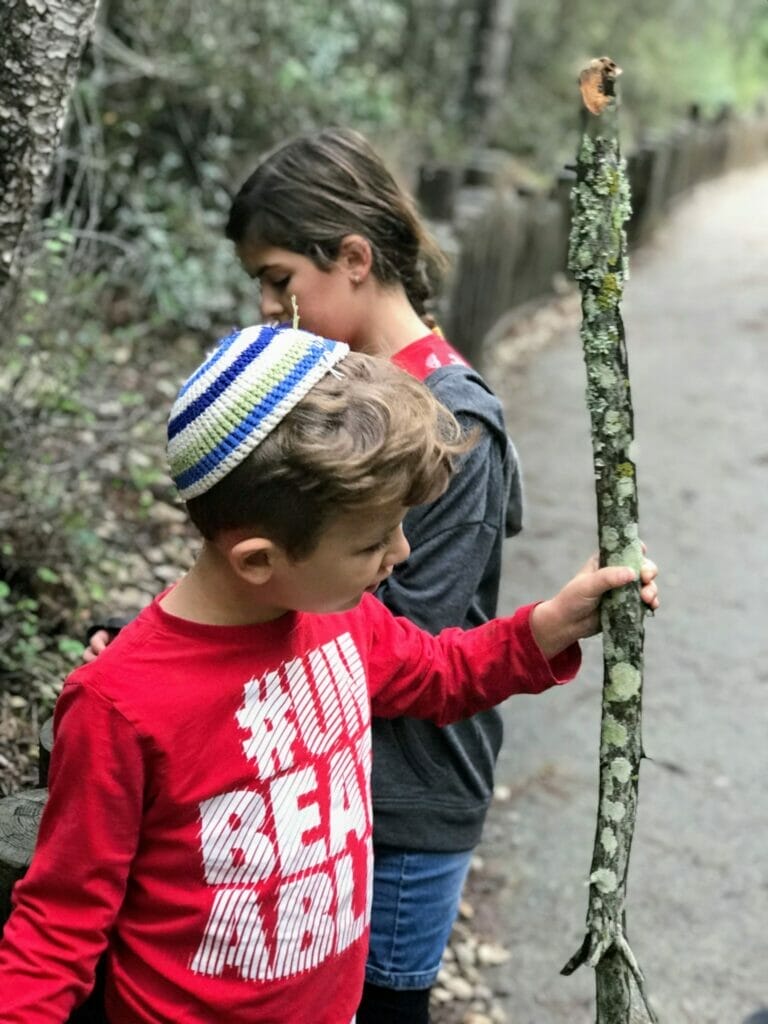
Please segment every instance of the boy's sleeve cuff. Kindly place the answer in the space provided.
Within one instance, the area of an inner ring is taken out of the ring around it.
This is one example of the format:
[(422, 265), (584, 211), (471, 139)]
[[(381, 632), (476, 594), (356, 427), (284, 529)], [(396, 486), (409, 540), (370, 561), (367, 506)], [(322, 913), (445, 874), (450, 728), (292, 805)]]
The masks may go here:
[(579, 643), (573, 643), (551, 659), (546, 658), (536, 642), (531, 625), (531, 618), (533, 610), (539, 602), (535, 602), (523, 609), (526, 617), (526, 625), (530, 638), (530, 642), (539, 653), (540, 657), (545, 661), (549, 668), (553, 685), (562, 685), (572, 681), (579, 671), (582, 660), (581, 649)]
[(549, 666), (556, 684), (559, 685), (570, 682), (578, 673), (582, 661), (580, 644), (574, 643), (549, 661)]

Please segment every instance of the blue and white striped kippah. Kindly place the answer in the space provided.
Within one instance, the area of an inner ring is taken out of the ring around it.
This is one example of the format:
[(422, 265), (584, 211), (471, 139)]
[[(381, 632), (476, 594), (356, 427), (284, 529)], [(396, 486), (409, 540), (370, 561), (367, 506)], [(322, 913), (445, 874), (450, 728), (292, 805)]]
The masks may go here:
[(214, 351), (182, 387), (172, 409), (168, 427), (168, 457), (171, 475), (182, 498), (186, 500), (203, 494), (243, 461), (323, 376), (350, 351), (348, 346), (284, 324), (275, 326), (257, 325), (234, 332), (222, 340)]

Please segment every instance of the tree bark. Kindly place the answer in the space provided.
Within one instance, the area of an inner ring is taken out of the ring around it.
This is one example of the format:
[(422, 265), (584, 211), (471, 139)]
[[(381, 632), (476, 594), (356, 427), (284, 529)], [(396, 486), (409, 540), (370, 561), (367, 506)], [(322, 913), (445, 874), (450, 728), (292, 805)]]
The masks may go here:
[[(630, 199), (624, 163), (619, 150), (616, 100), (612, 96), (617, 67), (612, 77), (592, 61), (593, 81), (584, 80), (582, 90), (589, 113), (578, 156), (577, 181), (572, 194), (573, 212), (569, 264), (582, 292), (582, 339), (587, 378), (587, 400), (591, 421), (601, 565), (629, 565), (639, 571), (643, 555), (639, 536), (633, 417), (626, 346), (620, 304), (628, 269), (624, 224), (630, 215)], [(635, 822), (640, 762), (642, 758), (641, 717), (643, 654), (643, 607), (637, 583), (608, 593), (601, 606), (604, 661), (598, 815), (590, 878), (586, 936), (583, 945), (562, 971), (568, 975), (585, 961), (596, 968), (597, 1024), (632, 1024), (657, 1019), (645, 996), (644, 980), (626, 938), (625, 901), (629, 860)]]
[(3, 43), (0, 64), (0, 317), (6, 328), (24, 255), (25, 238), (43, 193), (66, 116), (70, 94), (75, 82), (83, 50), (95, 18), (98, 0), (4, 0), (0, 9), (0, 39)]
[(476, 0), (474, 29), (464, 88), (463, 107), (464, 135), (476, 149), (487, 145), (496, 109), (505, 87), (519, 0)]

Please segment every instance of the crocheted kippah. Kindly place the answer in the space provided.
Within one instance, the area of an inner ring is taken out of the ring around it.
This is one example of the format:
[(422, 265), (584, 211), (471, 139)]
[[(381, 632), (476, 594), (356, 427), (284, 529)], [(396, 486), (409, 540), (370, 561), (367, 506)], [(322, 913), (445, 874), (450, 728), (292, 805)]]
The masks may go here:
[(349, 346), (283, 324), (275, 326), (257, 325), (234, 332), (222, 340), (214, 351), (182, 387), (172, 409), (168, 427), (168, 457), (171, 474), (182, 498), (186, 500), (203, 494), (245, 459), (322, 377), (349, 352)]

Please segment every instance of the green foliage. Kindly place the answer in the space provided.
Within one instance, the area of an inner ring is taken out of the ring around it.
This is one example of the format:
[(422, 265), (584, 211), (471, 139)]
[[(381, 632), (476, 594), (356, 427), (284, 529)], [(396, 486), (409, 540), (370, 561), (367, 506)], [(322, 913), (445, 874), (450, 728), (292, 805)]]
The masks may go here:
[(81, 267), (76, 235), (54, 217), (42, 223), (40, 237), (27, 269), (16, 333), (3, 339), (0, 371), (0, 461), (3, 470), (0, 491), (0, 577), (5, 581), (0, 589), (0, 686), (19, 692), (33, 689), (37, 700), (47, 705), (82, 644), (72, 639), (91, 608), (104, 598), (103, 580), (114, 572), (114, 556), (105, 540), (104, 466), (111, 459), (120, 481), (120, 504), (124, 515), (139, 507), (148, 486), (159, 484), (162, 473), (161, 444), (151, 471), (124, 467), (131, 419), (145, 421), (146, 388), (121, 388), (116, 402), (109, 397), (116, 371), (115, 361), (121, 352), (123, 365), (138, 355), (142, 343), (136, 326), (106, 332), (99, 316), (104, 273), (89, 274)]
[[(342, 0), (330, 5), (313, 0), (298, 0), (287, 9), (282, 0), (220, 0), (215, 6), (201, 0), (158, 4), (150, 0), (103, 0), (97, 33), (88, 53), (56, 179), (55, 206), (66, 209), (70, 225), (94, 235), (89, 253), (103, 269), (102, 287), (120, 305), (129, 293), (134, 316), (165, 327), (172, 323), (204, 332), (256, 317), (255, 297), (222, 238), (230, 198), (263, 151), (296, 132), (339, 122), (365, 131), (408, 178), (423, 158), (463, 160), (470, 131), (462, 108), (474, 23), (482, 4), (448, 0)], [(764, 0), (644, 0), (632, 5), (595, 6), (592, 0), (518, 0), (507, 86), (495, 119), (494, 145), (519, 155), (549, 175), (573, 154), (578, 128), (577, 73), (585, 59), (606, 52), (616, 57), (627, 73), (622, 85), (625, 149), (647, 129), (665, 129), (695, 101), (708, 116), (724, 107), (752, 104), (765, 89), (768, 43)]]
[(293, 133), (328, 124), (350, 124), (372, 135), (396, 160), (457, 149), (461, 140), (457, 114), (462, 85), (461, 69), (471, 24), (459, 0), (380, 0), (342, 0), (330, 5), (298, 0), (287, 9), (282, 0), (266, 0), (255, 7), (246, 0), (220, 0), (214, 5), (198, 0), (160, 4), (147, 0), (109, 0), (103, 3), (97, 34), (87, 54), (56, 182), (55, 205), (69, 208), (76, 228), (98, 208), (97, 223), (87, 223), (100, 234), (102, 257), (116, 237), (123, 248), (117, 267), (108, 263), (105, 285), (122, 300), (128, 289), (138, 314), (151, 322), (209, 331), (217, 324), (255, 317), (253, 289), (241, 275), (222, 236), (230, 199), (261, 153)]
[[(408, 181), (424, 157), (462, 162), (470, 129), (462, 108), (474, 22), (482, 4), (450, 0), (297, 0), (288, 6), (281, 0), (184, 0), (101, 0), (99, 28), (87, 53), (24, 285), (18, 322), (0, 338), (0, 529), (6, 542), (0, 550), (0, 677), (16, 686), (31, 677), (48, 688), (81, 645), (72, 639), (95, 606), (111, 600), (109, 587), (133, 584), (131, 528), (150, 527), (157, 498), (171, 502), (163, 467), (162, 429), (178, 363), (191, 369), (202, 347), (233, 325), (257, 319), (257, 297), (222, 234), (231, 197), (263, 151), (294, 133), (330, 124), (350, 125), (367, 133)], [(623, 65), (624, 144), (650, 127), (663, 127), (695, 100), (706, 114), (754, 102), (764, 92), (768, 46), (765, 0), (640, 0), (632, 5), (597, 6), (590, 0), (519, 0), (510, 69), (493, 142), (535, 167), (541, 181), (571, 156), (578, 131), (576, 77), (583, 60), (607, 51)], [(168, 520), (157, 528), (158, 544), (168, 538)]]
[(60, 688), (62, 665), (74, 665), (82, 655), (83, 644), (68, 636), (51, 637), (39, 601), (11, 588), (7, 583), (0, 581), (0, 677), (3, 683), (3, 689), (34, 697), (37, 705), (44, 709), (51, 709)]
[(514, 38), (509, 86), (497, 124), (495, 144), (529, 158), (546, 172), (569, 161), (577, 145), (579, 100), (576, 82), (579, 70), (588, 59), (608, 53), (626, 72), (621, 82), (623, 146), (627, 151), (645, 132), (665, 130), (684, 115), (692, 104), (697, 104), (705, 117), (716, 115), (725, 108), (746, 110), (765, 94), (768, 77), (768, 16), (765, 0), (645, 0), (632, 4), (597, 5), (591, 0), (520, 0)]

